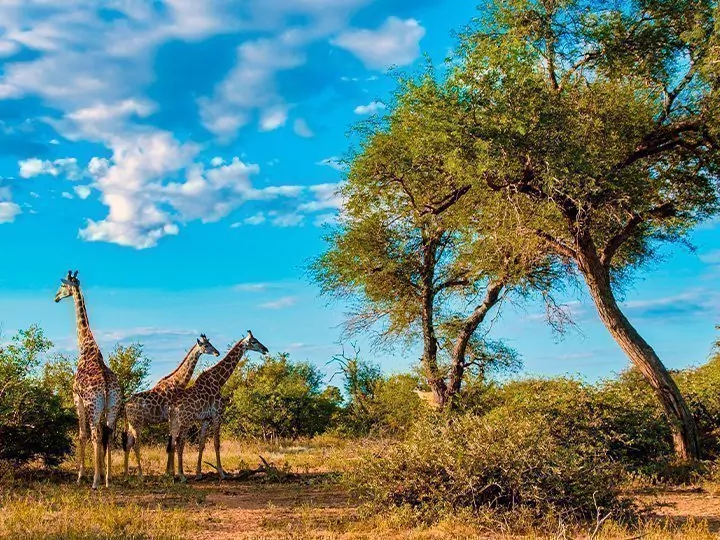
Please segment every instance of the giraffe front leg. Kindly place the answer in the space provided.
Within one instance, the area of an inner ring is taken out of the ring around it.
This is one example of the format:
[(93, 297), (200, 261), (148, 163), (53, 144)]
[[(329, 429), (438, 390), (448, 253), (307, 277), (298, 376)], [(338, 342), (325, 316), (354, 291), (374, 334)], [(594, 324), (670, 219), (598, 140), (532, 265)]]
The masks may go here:
[(204, 421), (201, 425), (200, 431), (198, 437), (198, 453), (197, 466), (195, 480), (201, 480), (203, 476), (202, 473), (202, 458), (204, 447), (206, 442), (208, 423)]
[(217, 468), (218, 474), (220, 479), (225, 479), (226, 475), (223, 469), (221, 464), (220, 451), (220, 422), (216, 421), (213, 426), (213, 431), (214, 445), (216, 457)]
[(85, 474), (85, 451), (89, 437), (86, 410), (80, 396), (74, 394), (73, 396), (79, 421), (78, 444), (78, 474), (77, 483), (80, 484)]

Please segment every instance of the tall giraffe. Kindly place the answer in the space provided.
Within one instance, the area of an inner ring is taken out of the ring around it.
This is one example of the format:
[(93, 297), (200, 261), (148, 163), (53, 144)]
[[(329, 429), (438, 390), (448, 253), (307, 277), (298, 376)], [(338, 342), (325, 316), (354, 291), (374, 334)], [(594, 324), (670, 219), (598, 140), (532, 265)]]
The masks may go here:
[(91, 331), (84, 299), (77, 276), (78, 272), (73, 273), (69, 271), (67, 277), (61, 280), (61, 285), (55, 296), (55, 303), (65, 298), (73, 296), (75, 307), (79, 353), (78, 364), (73, 383), (73, 396), (79, 420), (79, 463), (78, 484), (82, 480), (85, 470), (85, 447), (87, 442), (89, 429), (94, 451), (94, 475), (92, 488), (96, 490), (101, 479), (104, 453), (106, 459), (105, 468), (105, 485), (109, 486), (111, 471), (111, 452), (110, 439), (118, 417), (122, 402), (122, 392), (117, 377), (105, 364), (99, 347)]
[(202, 334), (176, 369), (171, 373), (161, 379), (152, 389), (134, 394), (125, 404), (127, 424), (127, 433), (123, 433), (124, 465), (125, 475), (128, 474), (130, 450), (134, 448), (138, 466), (138, 476), (142, 477), (142, 470), (140, 458), (140, 432), (145, 425), (162, 423), (169, 421), (169, 408), (176, 398), (179, 390), (184, 389), (190, 381), (197, 363), (202, 354), (212, 354), (217, 357), (221, 354), (210, 342), (206, 336)]
[(250, 330), (246, 336), (237, 342), (219, 362), (199, 375), (194, 384), (180, 391), (177, 399), (170, 411), (170, 439), (168, 445), (168, 461), (167, 474), (175, 476), (174, 452), (177, 456), (179, 477), (184, 483), (183, 453), (186, 436), (189, 428), (194, 424), (200, 423), (198, 457), (196, 479), (202, 479), (202, 458), (208, 427), (212, 427), (218, 474), (221, 479), (225, 477), (220, 458), (220, 425), (224, 406), (221, 395), (221, 389), (230, 377), (246, 351), (254, 351), (267, 355), (268, 349), (253, 336)]

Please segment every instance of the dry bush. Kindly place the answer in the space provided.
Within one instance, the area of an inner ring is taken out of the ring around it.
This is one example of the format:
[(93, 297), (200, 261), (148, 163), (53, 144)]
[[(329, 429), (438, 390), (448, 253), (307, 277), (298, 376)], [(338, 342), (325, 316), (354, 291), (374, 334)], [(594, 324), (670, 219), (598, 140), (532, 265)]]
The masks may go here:
[(585, 520), (610, 513), (619, 520), (632, 516), (630, 504), (620, 496), (618, 468), (607, 457), (601, 445), (581, 444), (569, 433), (561, 435), (552, 430), (547, 419), (539, 414), (517, 418), (511, 409), (500, 407), (484, 415), (465, 414), (448, 420), (442, 418), (418, 422), (405, 441), (390, 446), (380, 455), (367, 455), (362, 463), (346, 475), (351, 486), (375, 508), (406, 507), (418, 520), (433, 522), (445, 516), (470, 509), (476, 517), (485, 515), (491, 523), (512, 513), (512, 521), (530, 526), (562, 520), (569, 522)]

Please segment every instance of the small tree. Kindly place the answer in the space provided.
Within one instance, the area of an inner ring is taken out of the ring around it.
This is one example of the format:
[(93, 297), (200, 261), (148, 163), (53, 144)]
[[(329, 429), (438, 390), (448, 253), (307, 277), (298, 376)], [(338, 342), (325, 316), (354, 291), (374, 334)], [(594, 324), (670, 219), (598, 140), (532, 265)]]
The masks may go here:
[[(461, 122), (442, 88), (434, 83), (432, 70), (418, 83), (403, 81), (397, 103), (384, 121), (367, 123), (359, 129), (363, 141), (353, 157), (342, 193), (346, 201), (338, 228), (327, 237), (329, 248), (312, 266), (313, 275), (325, 294), (353, 302), (353, 312), (346, 327), (349, 333), (378, 329), (377, 344), (422, 342), (422, 364), (426, 378), (439, 404), (444, 407), (460, 391), (468, 360), (469, 347), (482, 345), (478, 330), (490, 312), (508, 292), (523, 293), (533, 289), (546, 290), (555, 277), (554, 270), (547, 262), (542, 244), (535, 239), (520, 243), (516, 237), (494, 229), (499, 197), (489, 189), (470, 191), (474, 171), (464, 166), (468, 158), (461, 131), (455, 128)], [(467, 204), (477, 209), (470, 224), (465, 220)]]
[(143, 345), (139, 343), (135, 343), (127, 346), (117, 344), (109, 356), (109, 365), (111, 370), (117, 375), (123, 394), (126, 399), (132, 395), (148, 388), (149, 384), (148, 378), (149, 374), (150, 359), (145, 356), (143, 349)]
[(57, 465), (71, 450), (70, 431), (76, 419), (71, 409), (64, 408), (60, 397), (55, 395), (44, 385), (40, 376), (40, 367), (53, 344), (38, 326), (34, 325), (26, 330), (20, 330), (6, 347), (0, 349), (0, 460), (20, 464), (39, 458), (49, 465)]

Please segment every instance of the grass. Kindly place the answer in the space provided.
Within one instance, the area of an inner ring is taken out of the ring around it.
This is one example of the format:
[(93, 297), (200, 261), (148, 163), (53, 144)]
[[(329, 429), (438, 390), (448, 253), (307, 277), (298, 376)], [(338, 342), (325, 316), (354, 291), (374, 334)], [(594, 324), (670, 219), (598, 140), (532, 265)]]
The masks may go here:
[[(58, 538), (82, 539), (267, 538), (367, 539), (380, 538), (417, 539), (456, 538), (529, 539), (562, 538), (626, 539), (641, 537), (645, 540), (716, 538), (720, 527), (720, 491), (714, 483), (701, 490), (667, 491), (657, 488), (641, 501), (650, 504), (661, 500), (670, 506), (632, 526), (607, 520), (595, 531), (595, 523), (572, 526), (556, 519), (541, 530), (528, 527), (519, 531), (519, 524), (496, 520), (498, 516), (449, 515), (432, 525), (420, 525), (410, 509), (402, 508), (380, 513), (368, 513), (336, 479), (338, 473), (353, 467), (362, 451), (382, 452), (383, 441), (369, 440), (356, 441), (325, 436), (309, 441), (273, 444), (223, 440), (222, 452), (224, 469), (231, 471), (257, 467), (261, 456), (280, 467), (289, 467), (295, 474), (291, 482), (273, 483), (267, 479), (218, 481), (212, 467), (204, 465), (205, 481), (177, 484), (164, 477), (165, 452), (162, 446), (148, 446), (143, 449), (143, 464), (147, 477), (143, 483), (134, 477), (122, 479), (122, 451), (114, 450), (114, 480), (110, 488), (91, 492), (88, 482), (78, 487), (74, 482), (75, 462), (64, 463), (60, 473), (51, 476), (37, 472), (22, 475), (0, 474), (0, 539)], [(190, 479), (195, 467), (196, 449), (191, 446), (186, 452), (186, 473)], [(210, 444), (203, 458), (214, 464), (214, 452)]]

